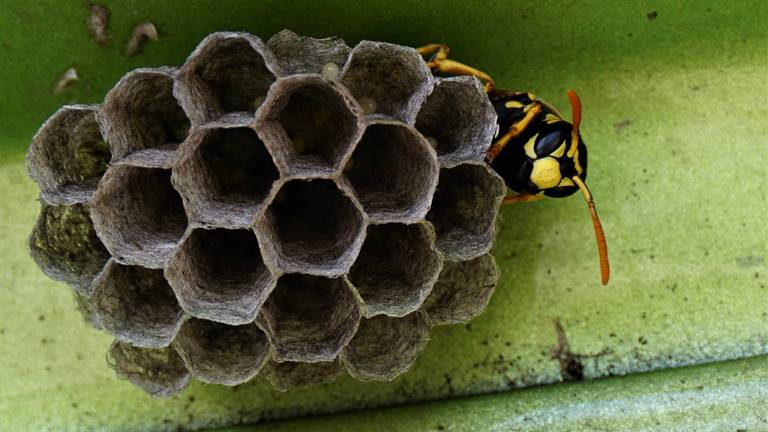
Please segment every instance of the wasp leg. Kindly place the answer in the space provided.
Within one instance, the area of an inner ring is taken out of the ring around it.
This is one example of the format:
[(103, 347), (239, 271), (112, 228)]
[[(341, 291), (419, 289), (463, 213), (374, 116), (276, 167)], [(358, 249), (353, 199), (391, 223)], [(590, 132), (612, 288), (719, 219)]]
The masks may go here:
[(540, 103), (534, 102), (531, 107), (526, 113), (524, 117), (510, 127), (508, 131), (491, 146), (486, 152), (486, 160), (491, 163), (510, 141), (522, 133), (536, 116), (541, 113), (542, 107)]
[(538, 194), (521, 193), (517, 195), (511, 195), (505, 196), (502, 202), (503, 205), (519, 203), (524, 202), (531, 202), (540, 200), (544, 198), (544, 195)]
[(429, 44), (415, 49), (421, 55), (429, 55), (437, 52), (436, 58), (439, 58), (443, 60), (447, 58), (448, 54), (450, 53), (450, 49), (447, 45), (441, 44)]
[(454, 75), (466, 75), (475, 76), (483, 82), (484, 88), (487, 93), (492, 91), (495, 85), (493, 78), (485, 72), (464, 64), (451, 60), (447, 58), (450, 52), (450, 48), (446, 45), (442, 44), (430, 44), (416, 49), (419, 54), (424, 55), (436, 54), (427, 62), (427, 66), (431, 69), (436, 70), (442, 73)]

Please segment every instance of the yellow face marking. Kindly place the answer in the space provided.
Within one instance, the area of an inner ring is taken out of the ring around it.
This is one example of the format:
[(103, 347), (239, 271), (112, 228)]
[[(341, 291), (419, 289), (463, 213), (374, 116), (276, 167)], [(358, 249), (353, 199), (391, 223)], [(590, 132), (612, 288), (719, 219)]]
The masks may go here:
[(575, 184), (570, 178), (566, 177), (564, 178), (563, 178), (557, 186), (559, 187), (574, 186), (575, 186)]
[(505, 103), (505, 107), (508, 108), (521, 108), (524, 106), (523, 103), (520, 102), (515, 100), (510, 100)]
[(531, 182), (539, 188), (543, 190), (552, 188), (558, 185), (562, 178), (559, 162), (555, 159), (550, 157), (545, 157), (534, 161), (532, 171), (530, 177)]
[(565, 151), (566, 147), (566, 143), (564, 141), (550, 156), (557, 158), (558, 158), (562, 157)]
[(524, 148), (526, 155), (532, 159), (536, 159), (538, 157), (537, 156), (534, 150), (534, 145), (536, 140), (538, 136), (538, 132), (528, 140), (524, 146)]
[(527, 92), (527, 95), (529, 99), (533, 101), (534, 100), (536, 100), (536, 98), (535, 94), (531, 93), (532, 92)]
[(582, 175), (583, 169), (579, 161), (579, 154), (578, 147), (577, 147), (572, 158), (574, 162), (575, 168), (577, 172), (578, 175)]
[(550, 113), (547, 113), (544, 119), (544, 121), (548, 124), (556, 123), (564, 120)]

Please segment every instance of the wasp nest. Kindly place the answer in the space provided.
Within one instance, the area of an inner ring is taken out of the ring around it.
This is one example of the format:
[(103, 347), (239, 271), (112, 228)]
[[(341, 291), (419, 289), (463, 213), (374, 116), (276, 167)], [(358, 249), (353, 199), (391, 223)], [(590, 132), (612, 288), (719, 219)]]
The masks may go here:
[(386, 43), (364, 41), (351, 50), (341, 39), (311, 39), (284, 30), (266, 42), (246, 33), (216, 33), (207, 37), (180, 68), (137, 69), (119, 81), (100, 106), (65, 106), (45, 122), (33, 140), (28, 155), (28, 171), (41, 189), (42, 209), (30, 239), (31, 255), (48, 276), (73, 286), (82, 309), (95, 324), (116, 338), (107, 358), (118, 374), (155, 396), (167, 396), (182, 390), (192, 376), (204, 382), (237, 385), (261, 373), (280, 390), (331, 380), (345, 370), (358, 379), (391, 380), (409, 368), (426, 345), (431, 325), (467, 322), (484, 309), (499, 277), (490, 250), (494, 236), (496, 215), (505, 190), (503, 181), (482, 162), (495, 128), (495, 114), (480, 84), (473, 77), (434, 78), (414, 49)]

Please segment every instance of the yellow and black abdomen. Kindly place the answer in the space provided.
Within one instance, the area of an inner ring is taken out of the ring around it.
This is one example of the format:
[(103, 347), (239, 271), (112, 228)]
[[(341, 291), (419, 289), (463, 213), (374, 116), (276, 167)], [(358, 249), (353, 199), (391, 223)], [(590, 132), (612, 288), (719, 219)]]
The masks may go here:
[[(517, 192), (535, 195), (540, 194), (553, 197), (562, 197), (572, 195), (578, 188), (571, 179), (574, 175), (586, 180), (587, 155), (586, 148), (580, 138), (574, 146), (572, 140), (572, 124), (566, 121), (549, 105), (537, 99), (529, 93), (496, 91), (488, 95), (498, 115), (498, 131), (493, 141), (501, 140), (511, 129), (521, 129), (489, 164), (502, 177), (509, 188)], [(532, 113), (536, 113), (534, 117), (524, 120)]]

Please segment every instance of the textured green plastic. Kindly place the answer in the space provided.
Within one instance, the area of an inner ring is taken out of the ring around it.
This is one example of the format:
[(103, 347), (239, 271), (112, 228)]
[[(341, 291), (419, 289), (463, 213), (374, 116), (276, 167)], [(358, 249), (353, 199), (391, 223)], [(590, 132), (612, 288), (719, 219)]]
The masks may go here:
[(546, 431), (649, 431), (653, 430), (726, 431), (764, 430), (768, 425), (765, 407), (768, 402), (768, 356), (651, 372), (582, 383), (567, 383), (503, 393), (424, 403), (385, 409), (360, 411), (352, 413), (313, 417), (254, 426), (223, 428), (216, 432), (329, 432), (453, 431), (459, 432)]
[[(0, 430), (176, 430), (233, 425), (311, 413), (331, 412), (491, 392), (582, 377), (586, 379), (752, 356), (768, 353), (768, 226), (765, 222), (768, 185), (768, 80), (768, 3), (759, 0), (732, 2), (663, 0), (630, 2), (420, 1), (228, 1), (211, 3), (130, 1), (106, 2), (112, 14), (107, 47), (95, 45), (86, 29), (87, 7), (83, 2), (19, 2), (3, 0), (0, 6), (0, 258)], [(113, 375), (103, 357), (111, 339), (82, 323), (67, 288), (45, 278), (28, 257), (25, 243), (37, 213), (36, 189), (24, 172), (23, 155), (37, 126), (61, 104), (98, 102), (124, 73), (136, 67), (180, 63), (205, 35), (216, 30), (245, 30), (265, 38), (283, 28), (318, 37), (340, 35), (351, 45), (362, 39), (385, 40), (411, 46), (440, 41), (452, 46), (452, 57), (492, 73), (500, 87), (531, 90), (568, 113), (565, 89), (576, 88), (584, 103), (583, 134), (590, 151), (589, 179), (608, 237), (614, 275), (609, 287), (600, 286), (595, 245), (587, 209), (578, 196), (504, 208), (495, 252), (503, 277), (486, 312), (469, 325), (439, 328), (412, 370), (391, 383), (361, 383), (345, 377), (332, 384), (290, 393), (275, 393), (263, 379), (235, 388), (195, 384), (175, 399), (155, 400)], [(161, 40), (149, 42), (141, 54), (127, 59), (123, 53), (133, 25), (148, 19), (156, 23)], [(56, 96), (52, 88), (69, 67), (77, 68), (80, 80)], [(533, 391), (542, 400), (564, 396), (568, 386)], [(598, 388), (621, 388), (625, 380), (600, 382)], [(507, 404), (531, 396), (511, 391)], [(766, 362), (748, 363), (764, 375)]]

